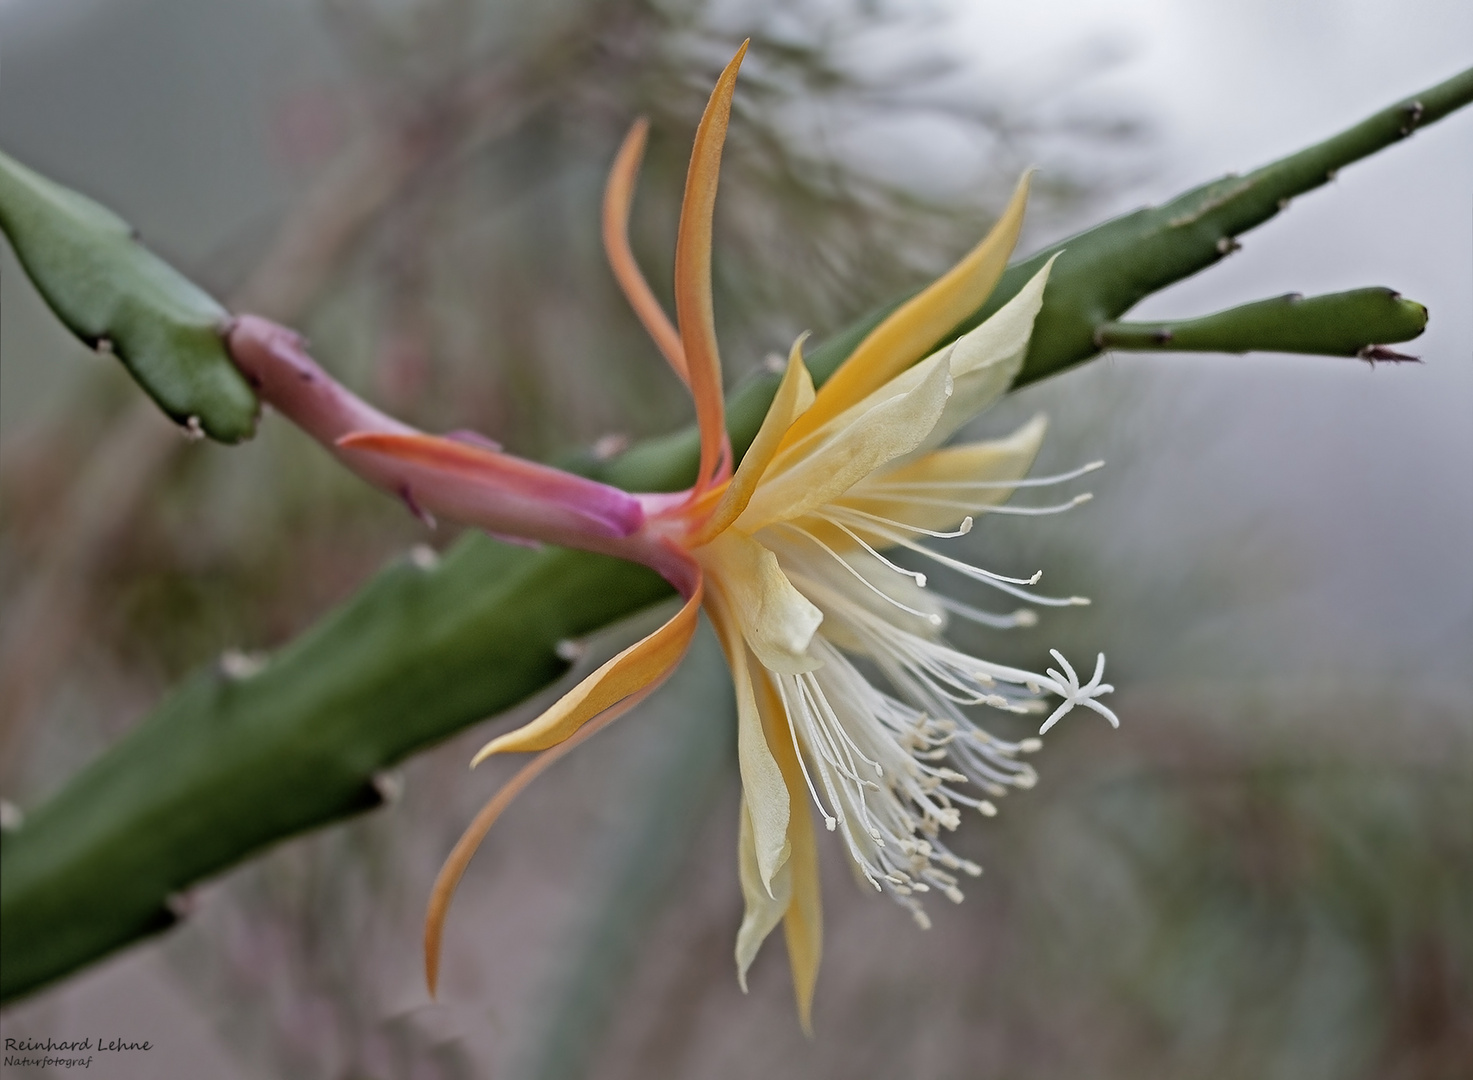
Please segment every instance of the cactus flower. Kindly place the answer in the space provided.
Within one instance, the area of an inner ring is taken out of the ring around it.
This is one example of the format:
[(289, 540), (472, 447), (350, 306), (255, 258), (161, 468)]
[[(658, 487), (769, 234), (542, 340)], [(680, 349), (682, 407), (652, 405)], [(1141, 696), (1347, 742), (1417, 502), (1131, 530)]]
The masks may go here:
[[(478, 844), (513, 797), (554, 760), (648, 696), (681, 662), (705, 610), (726, 655), (736, 692), (742, 797), (738, 850), (745, 913), (734, 947), (741, 986), (759, 947), (780, 921), (784, 926), (801, 1022), (807, 1030), (821, 951), (821, 911), (812, 806), (827, 830), (838, 834), (859, 876), (928, 923), (920, 898), (933, 891), (960, 902), (960, 878), (981, 872), (943, 842), (968, 808), (989, 816), (1008, 789), (1032, 787), (1037, 774), (1022, 758), (1039, 740), (1008, 741), (983, 730), (968, 708), (1044, 714), (1048, 696), (1060, 699), (1039, 734), (1077, 705), (1119, 722), (1101, 701), (1104, 657), (1085, 684), (1057, 651), (1058, 667), (1037, 673), (977, 659), (946, 644), (941, 632), (952, 617), (1001, 628), (1033, 622), (1031, 610), (989, 614), (928, 587), (927, 575), (891, 557), (902, 551), (1012, 596), (1045, 605), (1083, 604), (1081, 598), (1041, 598), (1027, 591), (1039, 578), (1009, 578), (936, 551), (926, 542), (964, 535), (980, 513), (1047, 513), (1078, 504), (1022, 509), (1003, 505), (1014, 489), (1070, 481), (1099, 463), (1049, 478), (1025, 479), (1046, 427), (1038, 416), (1004, 439), (943, 447), (952, 434), (1005, 392), (1022, 364), (1049, 274), (1047, 265), (989, 320), (935, 353), (927, 350), (987, 299), (1005, 267), (1021, 227), (1030, 178), (1025, 174), (997, 225), (956, 266), (879, 324), (825, 384), (816, 391), (796, 342), (770, 409), (739, 465), (728, 443), (710, 285), (713, 206), (734, 86), (745, 44), (720, 77), (696, 133), (676, 241), (674, 325), (647, 286), (627, 245), (626, 224), (647, 128), (637, 122), (615, 160), (604, 203), (604, 239), (616, 278), (665, 358), (692, 393), (700, 432), (700, 459), (694, 486), (679, 493), (635, 495), (512, 457), (482, 439), (422, 435), (356, 401), (264, 323), (241, 321), (231, 346), (262, 392), (367, 479), (399, 495), (420, 516), (441, 513), (503, 535), (576, 546), (645, 562), (667, 577), (685, 600), (669, 621), (595, 670), (534, 721), (488, 742), (473, 761), (509, 751), (538, 754), (480, 813), (451, 854), (435, 886), (426, 927), (427, 977), (434, 991), (443, 923), (452, 893)], [(874, 686), (855, 660), (882, 674), (887, 686)]]

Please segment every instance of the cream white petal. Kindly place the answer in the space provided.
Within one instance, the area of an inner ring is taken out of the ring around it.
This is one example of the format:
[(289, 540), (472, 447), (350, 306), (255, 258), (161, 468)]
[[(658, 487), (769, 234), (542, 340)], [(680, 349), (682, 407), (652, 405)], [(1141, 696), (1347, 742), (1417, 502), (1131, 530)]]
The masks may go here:
[(917, 454), (938, 447), (965, 424), (992, 405), (1012, 384), (1026, 357), (1034, 323), (1041, 306), (1050, 271), (1057, 254), (1044, 265), (1014, 297), (982, 324), (959, 339), (949, 352), (950, 369), (954, 382), (954, 392), (941, 417), (917, 449)]
[(727, 652), (738, 703), (738, 758), (745, 806), (750, 817), (758, 878), (764, 891), (771, 896), (775, 895), (773, 880), (789, 859), (788, 827), (791, 810), (788, 790), (780, 769), (767, 742), (756, 700), (746, 647), (739, 638)]
[(816, 433), (816, 439), (807, 439), (779, 455), (735, 526), (749, 534), (775, 522), (794, 519), (833, 500), (879, 468), (914, 451), (941, 416), (952, 390), (952, 379), (943, 356), (939, 354), (915, 367), (908, 386), (893, 393), (879, 392)]
[(744, 916), (736, 937), (735, 956), (739, 983), (743, 992), (747, 991), (747, 973), (762, 943), (783, 918), (789, 907), (792, 891), (790, 867), (785, 863), (771, 881), (771, 892), (763, 880), (759, 868), (752, 820), (745, 794), (740, 809), (739, 846), (739, 876), (745, 904)]
[[(879, 404), (914, 392), (936, 364), (945, 363), (953, 379), (953, 392), (941, 415), (908, 456), (915, 457), (941, 445), (964, 424), (982, 413), (1008, 389), (1025, 360), (1032, 330), (1056, 255), (1008, 302), (981, 325), (902, 372), (873, 393), (790, 446), (785, 447), (775, 463), (774, 474), (819, 451), (838, 432), (850, 428)], [(760, 527), (750, 519), (745, 524), (751, 532)]]
[(789, 582), (772, 552), (752, 538), (730, 528), (694, 553), (713, 581), (719, 582), (726, 601), (731, 605), (731, 615), (760, 663), (770, 670), (788, 673), (810, 670), (818, 663), (808, 656), (808, 646), (822, 621), (822, 613)]

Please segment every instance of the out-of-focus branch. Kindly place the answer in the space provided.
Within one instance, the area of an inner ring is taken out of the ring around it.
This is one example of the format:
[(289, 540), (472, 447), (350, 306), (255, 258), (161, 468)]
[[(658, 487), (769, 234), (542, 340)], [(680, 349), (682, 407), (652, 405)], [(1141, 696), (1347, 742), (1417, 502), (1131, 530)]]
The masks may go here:
[[(89, 589), (98, 567), (167, 466), (186, 443), (148, 400), (137, 400), (122, 410), (95, 439), (97, 450), (86, 459), (46, 528), (48, 537), (39, 569), (9, 603), (4, 639), (0, 639), (0, 769), (13, 760), (33, 716), (57, 674), (71, 658), (85, 623)], [(299, 318), (359, 233), (404, 184), (422, 160), (423, 151), (411, 152), (412, 141), (397, 132), (369, 136), (331, 165), (291, 211), (255, 271), (248, 278), (233, 305), (281, 312), (284, 318)]]
[(59, 672), (70, 661), (83, 624), (98, 565), (128, 526), (160, 470), (185, 440), (152, 403), (140, 397), (127, 406), (106, 432), (106, 452), (94, 454), (62, 500), (46, 530), (45, 557), (17, 595), (8, 601), (3, 635), (0, 639), (0, 771), (6, 770), (34, 712)]
[(375, 126), (342, 151), (287, 213), (265, 255), (230, 299), (231, 310), (252, 312), (283, 322), (296, 322), (316, 299), (360, 237), (417, 177), (484, 147), (520, 123), (537, 102), (504, 77), (487, 72), (467, 79), (447, 95), (434, 95), (431, 102), (418, 109), (398, 110), (395, 119)]

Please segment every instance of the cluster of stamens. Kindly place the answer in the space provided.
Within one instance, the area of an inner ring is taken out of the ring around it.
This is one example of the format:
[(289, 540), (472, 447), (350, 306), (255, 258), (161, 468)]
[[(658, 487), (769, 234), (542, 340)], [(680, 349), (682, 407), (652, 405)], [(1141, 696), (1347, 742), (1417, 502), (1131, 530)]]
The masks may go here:
[[(824, 621), (809, 650), (820, 665), (809, 673), (773, 675), (809, 791), (829, 830), (840, 832), (861, 877), (909, 908), (922, 927), (930, 923), (917, 897), (933, 890), (958, 903), (960, 875), (977, 876), (982, 868), (950, 851), (940, 836), (959, 826), (965, 808), (993, 817), (997, 800), (1012, 789), (1033, 787), (1037, 773), (1019, 757), (1042, 747), (1037, 737), (1011, 742), (986, 732), (965, 710), (979, 705), (1019, 714), (1043, 713), (1045, 693), (1064, 698), (1043, 730), (1076, 705), (1086, 705), (1117, 724), (1114, 714), (1094, 699), (1111, 688), (1102, 683), (1103, 656), (1092, 680), (1083, 685), (1060, 653), (1052, 653), (1067, 675), (1052, 668), (1041, 674), (979, 660), (949, 646), (938, 636), (951, 615), (994, 628), (1033, 625), (1033, 611), (987, 612), (939, 595), (927, 587), (926, 575), (898, 564), (882, 552), (899, 546), (1003, 592), (1047, 607), (1088, 603), (1082, 597), (1046, 598), (1023, 591), (1040, 579), (1008, 577), (935, 552), (912, 537), (954, 538), (971, 531), (970, 513), (954, 531), (931, 530), (845, 504), (847, 497), (804, 518), (767, 529), (757, 536), (774, 552), (791, 583), (824, 613)], [(1084, 494), (1054, 507), (977, 506), (979, 500), (941, 498), (933, 490), (1030, 487), (1069, 481), (1099, 466), (1093, 463), (1071, 472), (1036, 480), (937, 485), (867, 482), (851, 496), (983, 512), (1037, 514), (1062, 512), (1089, 499)], [(850, 656), (875, 665), (895, 693), (886, 693), (872, 684)], [(829, 543), (838, 533), (845, 544)]]

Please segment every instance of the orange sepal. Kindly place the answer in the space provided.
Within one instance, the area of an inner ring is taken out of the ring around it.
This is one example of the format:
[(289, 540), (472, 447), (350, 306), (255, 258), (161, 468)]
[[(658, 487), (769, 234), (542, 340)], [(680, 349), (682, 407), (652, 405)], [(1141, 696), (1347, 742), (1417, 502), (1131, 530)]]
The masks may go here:
[(719, 352), (715, 332), (711, 285), (712, 227), (721, 156), (728, 125), (737, 72), (748, 46), (745, 41), (722, 73), (711, 95), (696, 132), (683, 200), (675, 254), (675, 307), (701, 437), (701, 458), (696, 487), (699, 492), (709, 486), (729, 464)]
[(689, 384), (690, 379), (680, 336), (650, 288), (635, 260), (628, 240), (628, 223), (635, 186), (648, 134), (648, 121), (641, 116), (631, 128), (620, 147), (610, 171), (603, 204), (602, 234), (607, 257), (615, 277), (627, 300), (666, 360), (683, 381)]
[(579, 744), (641, 703), (659, 687), (660, 680), (627, 697), (581, 728), (576, 734), (534, 758), (489, 800), (458, 840), (436, 878), (427, 907), (424, 931), (424, 957), (426, 982), (431, 999), (437, 995), (441, 948), (445, 921), (455, 891), (469, 863), (491, 828), (514, 799), (543, 771)]

